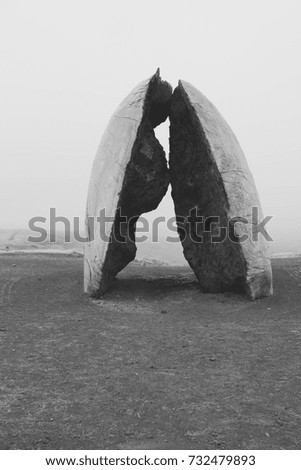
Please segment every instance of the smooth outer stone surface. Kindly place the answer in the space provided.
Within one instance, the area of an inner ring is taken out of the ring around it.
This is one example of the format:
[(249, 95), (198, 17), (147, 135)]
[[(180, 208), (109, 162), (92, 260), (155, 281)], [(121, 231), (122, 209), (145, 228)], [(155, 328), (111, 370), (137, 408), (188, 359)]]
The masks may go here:
[[(184, 255), (195, 273), (204, 292), (220, 292), (224, 290), (245, 290), (252, 300), (272, 294), (272, 277), (268, 246), (267, 242), (259, 232), (257, 242), (252, 234), (252, 207), (257, 207), (259, 211), (259, 223), (263, 218), (259, 198), (252, 175), (238, 141), (227, 123), (210, 101), (189, 83), (180, 81), (172, 97), (170, 115), (170, 164), (172, 195), (175, 205), (176, 216), (187, 217), (189, 210), (196, 206), (203, 217), (220, 216), (221, 226), (226, 226), (230, 218), (237, 217), (246, 217), (250, 223), (241, 227), (241, 232), (249, 237), (245, 242), (235, 243), (228, 238), (223, 242), (213, 244), (208, 240), (208, 233), (202, 232), (204, 243), (196, 243), (188, 237), (182, 240)], [(192, 230), (196, 230), (195, 224)], [(181, 238), (180, 225), (179, 232)]]
[[(98, 296), (102, 294), (109, 288), (118, 272), (134, 259), (136, 253), (135, 238), (135, 224), (140, 214), (156, 208), (165, 194), (169, 183), (169, 176), (165, 154), (162, 147), (155, 137), (153, 129), (167, 118), (167, 104), (172, 92), (170, 85), (161, 81), (158, 71), (153, 77), (140, 83), (125, 99), (120, 105), (112, 117), (103, 136), (93, 164), (88, 193), (86, 215), (86, 227), (89, 241), (85, 244), (84, 263), (84, 289), (90, 296)], [(105, 233), (100, 237), (99, 223), (95, 219), (104, 208), (106, 217), (111, 219), (105, 225)], [(133, 219), (129, 228), (119, 224), (119, 210), (121, 215)], [(124, 237), (125, 242), (117, 242), (120, 236)], [(114, 233), (116, 238), (112, 239)]]

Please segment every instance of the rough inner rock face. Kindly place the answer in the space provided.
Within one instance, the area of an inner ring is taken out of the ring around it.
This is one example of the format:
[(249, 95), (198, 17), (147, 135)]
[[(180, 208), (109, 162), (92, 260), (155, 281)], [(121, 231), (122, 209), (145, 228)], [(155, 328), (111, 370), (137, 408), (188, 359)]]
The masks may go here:
[[(184, 255), (199, 281), (202, 290), (208, 292), (220, 292), (226, 290), (245, 290), (245, 267), (244, 260), (239, 244), (235, 243), (228, 237), (223, 242), (217, 242), (225, 235), (220, 231), (220, 227), (227, 227), (229, 205), (222, 179), (212, 155), (208, 142), (193, 108), (181, 84), (174, 91), (170, 107), (170, 172), (172, 191), (172, 197), (174, 201), (179, 234), (183, 247)], [(219, 223), (214, 223), (214, 216), (219, 216)], [(212, 236), (216, 237), (216, 242), (212, 243)]]
[(165, 155), (163, 148), (155, 136), (153, 128), (165, 121), (168, 115), (168, 105), (172, 92), (171, 86), (166, 82), (162, 81), (157, 73), (150, 81), (144, 105), (142, 121), (138, 129), (137, 135), (125, 173), (108, 250), (102, 269), (102, 280), (100, 285), (99, 294), (105, 292), (111, 284), (117, 274), (130, 262), (134, 259), (136, 254), (135, 235), (136, 223), (140, 215), (156, 209), (166, 193), (169, 183), (169, 172)]

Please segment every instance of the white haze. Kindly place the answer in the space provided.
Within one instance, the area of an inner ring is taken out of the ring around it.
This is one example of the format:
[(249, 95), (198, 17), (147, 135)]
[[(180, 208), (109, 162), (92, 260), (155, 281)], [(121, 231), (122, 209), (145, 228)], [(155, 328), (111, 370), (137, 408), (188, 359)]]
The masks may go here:
[[(255, 179), (265, 214), (274, 216), (267, 228), (275, 241), (271, 245), (272, 251), (288, 251), (301, 252), (300, 176), (301, 138), (301, 66), (300, 61), (301, 39), (301, 2), (297, 0), (278, 1), (204, 0), (107, 1), (95, 0), (10, 1), (0, 0), (0, 149), (1, 167), (0, 180), (1, 228), (26, 228), (30, 217), (49, 216), (49, 207), (55, 207), (58, 214), (67, 217), (80, 216), (83, 222), (89, 175), (97, 147), (108, 120), (120, 102), (138, 82), (152, 75), (160, 65), (162, 77), (175, 86), (179, 78), (189, 81), (206, 95), (225, 117), (237, 136)], [(170, 197), (161, 203), (157, 215), (174, 215)], [(167, 147), (167, 124), (156, 132)]]

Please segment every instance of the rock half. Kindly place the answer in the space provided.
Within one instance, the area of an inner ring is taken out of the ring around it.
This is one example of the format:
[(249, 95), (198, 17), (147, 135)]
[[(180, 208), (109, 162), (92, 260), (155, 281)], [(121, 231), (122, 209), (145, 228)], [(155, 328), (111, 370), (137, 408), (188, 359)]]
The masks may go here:
[(139, 84), (120, 105), (111, 119), (101, 141), (92, 169), (89, 187), (86, 214), (86, 224), (88, 241), (85, 245), (84, 286), (86, 292), (93, 296), (99, 296), (109, 288), (118, 272), (134, 259), (136, 254), (135, 233), (136, 222), (141, 214), (156, 209), (167, 190), (169, 183), (169, 174), (164, 150), (155, 136), (153, 129), (168, 117), (168, 103), (172, 93), (171, 86), (160, 79), (159, 70), (153, 77)]

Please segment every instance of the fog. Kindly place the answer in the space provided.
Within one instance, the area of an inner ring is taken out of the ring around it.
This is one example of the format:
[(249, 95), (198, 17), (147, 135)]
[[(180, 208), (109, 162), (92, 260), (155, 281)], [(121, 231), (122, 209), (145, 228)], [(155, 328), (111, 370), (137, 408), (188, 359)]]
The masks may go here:
[[(272, 252), (286, 251), (301, 252), (300, 176), (301, 138), (301, 68), (300, 61), (301, 39), (301, 3), (297, 1), (188, 0), (184, 2), (176, 0), (81, 1), (73, 0), (32, 1), (0, 0), (0, 128), (1, 132), (0, 145), (1, 171), (0, 181), (1, 228), (27, 228), (30, 217), (39, 216), (48, 217), (50, 208), (55, 206), (57, 214), (70, 218), (78, 215), (83, 222), (90, 171), (99, 142), (110, 117), (120, 102), (138, 82), (149, 77), (160, 67), (162, 77), (176, 87), (179, 78), (190, 82), (212, 101), (228, 122), (239, 140), (253, 174), (265, 214), (274, 217), (266, 228), (274, 240), (271, 244)], [(166, 198), (157, 210), (156, 215), (173, 215), (172, 199)], [(168, 152), (168, 126), (167, 122), (155, 132)]]

